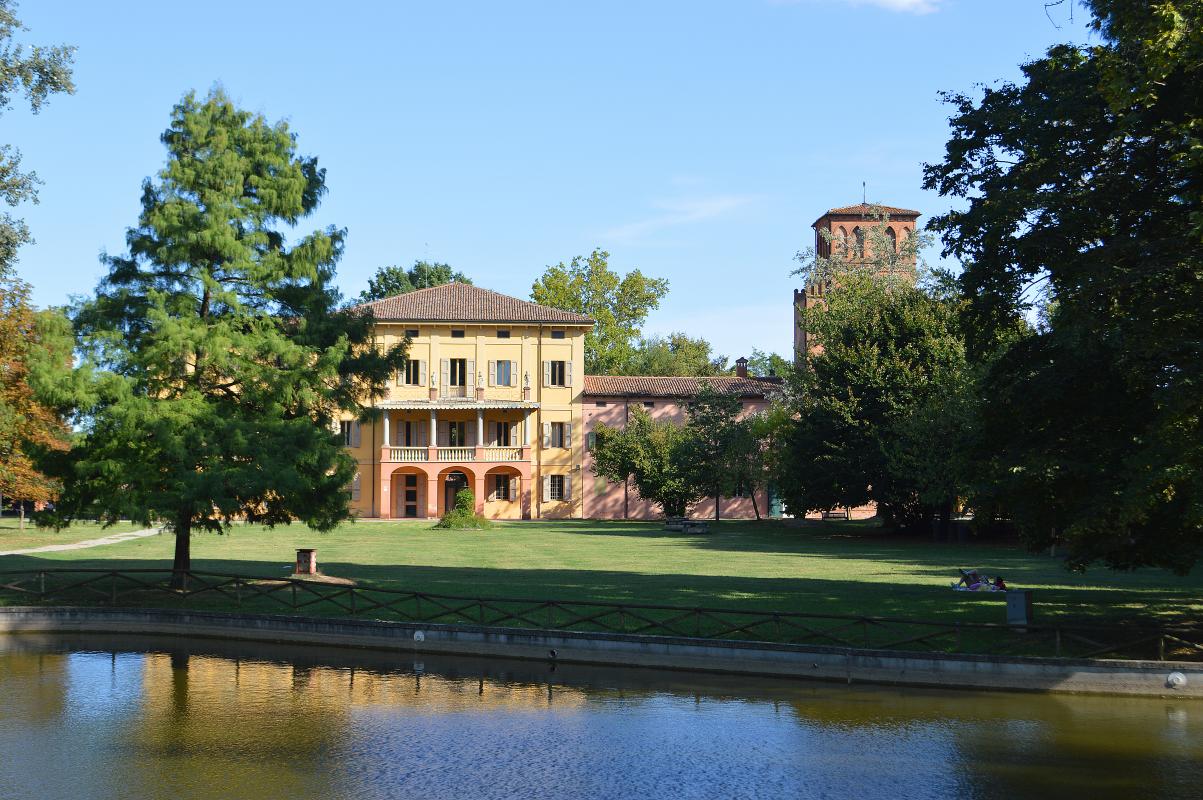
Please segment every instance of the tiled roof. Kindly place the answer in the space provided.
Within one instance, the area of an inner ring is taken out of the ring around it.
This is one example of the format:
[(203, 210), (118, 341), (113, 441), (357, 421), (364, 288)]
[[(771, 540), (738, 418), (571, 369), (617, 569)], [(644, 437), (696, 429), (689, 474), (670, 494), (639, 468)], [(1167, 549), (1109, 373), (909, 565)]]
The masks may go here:
[(377, 320), (409, 322), (483, 322), (593, 324), (593, 320), (583, 315), (537, 304), (464, 283), (449, 283), (363, 304), (360, 308), (370, 308)]
[(862, 203), (853, 205), (830, 209), (821, 216), (814, 224), (826, 216), (833, 215), (849, 215), (867, 217), (871, 217), (876, 209), (892, 217), (917, 217), (921, 215), (919, 211), (890, 206)]
[(702, 384), (707, 383), (719, 392), (738, 395), (742, 397), (762, 397), (778, 391), (782, 383), (782, 378), (746, 378), (734, 376), (704, 377), (609, 376), (588, 376), (584, 377), (584, 394), (600, 396), (651, 397), (691, 397), (698, 393)]

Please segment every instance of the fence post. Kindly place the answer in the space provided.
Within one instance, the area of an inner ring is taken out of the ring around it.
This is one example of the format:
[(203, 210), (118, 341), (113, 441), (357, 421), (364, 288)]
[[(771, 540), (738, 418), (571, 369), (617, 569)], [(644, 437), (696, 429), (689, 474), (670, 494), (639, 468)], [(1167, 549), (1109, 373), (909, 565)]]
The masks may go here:
[(114, 606), (117, 602), (117, 573), (114, 572), (110, 574), (112, 579), (111, 586), (111, 601)]
[(44, 601), (45, 597), (45, 571), (39, 571), (39, 599)]
[(291, 594), (291, 605), (294, 610), (296, 609), (296, 585), (295, 581), (290, 582)]
[(351, 609), (352, 616), (357, 613), (356, 593), (356, 587), (353, 585), (349, 587), (350, 591)]
[(241, 608), (241, 578), (236, 576), (235, 581), (236, 607)]
[(1163, 661), (1165, 660), (1165, 634), (1160, 634), (1158, 640), (1159, 644), (1158, 653), (1158, 660)]

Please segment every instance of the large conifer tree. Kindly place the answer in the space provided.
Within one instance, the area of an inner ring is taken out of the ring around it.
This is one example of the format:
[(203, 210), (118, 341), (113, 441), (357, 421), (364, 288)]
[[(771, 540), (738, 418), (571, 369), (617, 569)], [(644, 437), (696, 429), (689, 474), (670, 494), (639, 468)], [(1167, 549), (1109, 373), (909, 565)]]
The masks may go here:
[(84, 350), (99, 369), (94, 400), (79, 411), (84, 424), (79, 446), (56, 462), (65, 487), (56, 513), (59, 523), (76, 515), (165, 521), (176, 533), (174, 568), (179, 582), (190, 565), (190, 536), (193, 528), (220, 531), (237, 518), (273, 525), (297, 520), (327, 530), (348, 516), (348, 486), (356, 467), (333, 430), (341, 410), (366, 413), (359, 404), (382, 394), (388, 377), (404, 357), (400, 347), (383, 354), (372, 346), (370, 315), (342, 310), (331, 282), (346, 232), (333, 228), (310, 233), (289, 246), (284, 230), (314, 211), (326, 189), (317, 159), (298, 156), (290, 129), (237, 108), (220, 90), (201, 100), (189, 93), (174, 109), (169, 129), (161, 136), (170, 158), (156, 180), (144, 182), (140, 220), (127, 234), (128, 254), (105, 259), (110, 270), (93, 299), (79, 306), (74, 319)]

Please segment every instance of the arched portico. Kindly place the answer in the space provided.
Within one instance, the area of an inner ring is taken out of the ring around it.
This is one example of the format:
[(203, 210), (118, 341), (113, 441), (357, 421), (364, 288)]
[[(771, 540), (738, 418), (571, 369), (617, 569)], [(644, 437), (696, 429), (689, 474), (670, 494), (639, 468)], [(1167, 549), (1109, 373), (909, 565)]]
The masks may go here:
[(466, 488), (473, 491), (477, 513), (482, 512), (483, 477), (471, 468), (461, 465), (454, 465), (441, 470), (433, 482), (434, 503), (432, 516), (440, 517), (454, 506), (455, 494), (462, 489)]
[(529, 507), (529, 503), (524, 501), (524, 497), (529, 493), (529, 476), (525, 476), (515, 467), (506, 465), (491, 468), (485, 475), (484, 484), (484, 508), (483, 513), (486, 517), (494, 519), (522, 519), (523, 509)]
[(425, 470), (416, 466), (402, 466), (392, 471), (390, 483), (389, 505), (390, 517), (398, 519), (409, 519), (424, 518), (427, 514), (428, 505), (425, 497), (429, 489), (429, 477)]

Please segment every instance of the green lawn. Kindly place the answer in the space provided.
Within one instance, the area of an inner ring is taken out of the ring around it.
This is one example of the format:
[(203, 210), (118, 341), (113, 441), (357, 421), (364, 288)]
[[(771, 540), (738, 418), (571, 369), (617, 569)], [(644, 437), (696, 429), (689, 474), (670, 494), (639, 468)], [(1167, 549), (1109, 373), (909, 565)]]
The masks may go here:
[(104, 529), (99, 523), (85, 522), (77, 522), (65, 529), (58, 531), (40, 529), (27, 517), (23, 531), (17, 517), (7, 515), (0, 518), (0, 551), (5, 551), (76, 542), (103, 537), (108, 535), (142, 529), (141, 525), (123, 522)]
[[(297, 526), (268, 530), (241, 525), (228, 535), (196, 534), (193, 569), (266, 576), (286, 576), (296, 547), (317, 547), (321, 570), (368, 585), (464, 596), (606, 601), (1003, 622), (1002, 597), (953, 592), (948, 588), (960, 565), (1004, 574), (1011, 586), (1034, 589), (1040, 621), (1080, 621), (1140, 617), (1166, 620), (1196, 617), (1203, 608), (1203, 576), (1179, 577), (1156, 569), (1121, 574), (1099, 568), (1082, 575), (1066, 572), (1058, 560), (999, 545), (949, 545), (883, 535), (864, 523), (832, 522), (803, 524), (731, 522), (712, 527), (710, 535), (694, 536), (666, 532), (656, 523), (590, 522), (536, 522), (501, 524), (485, 532), (435, 531), (426, 523), (362, 521), (325, 535)], [(173, 540), (164, 534), (83, 551), (0, 557), (0, 570), (78, 566), (116, 568), (169, 566)]]

